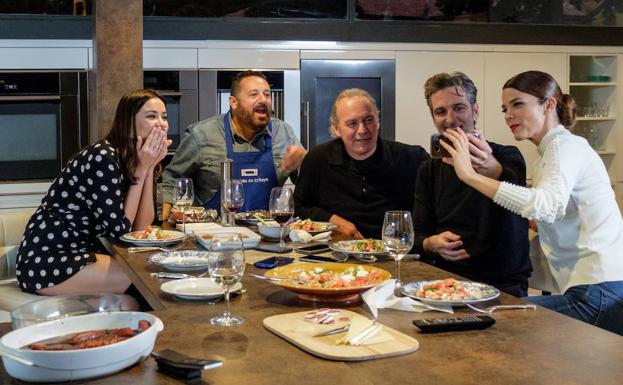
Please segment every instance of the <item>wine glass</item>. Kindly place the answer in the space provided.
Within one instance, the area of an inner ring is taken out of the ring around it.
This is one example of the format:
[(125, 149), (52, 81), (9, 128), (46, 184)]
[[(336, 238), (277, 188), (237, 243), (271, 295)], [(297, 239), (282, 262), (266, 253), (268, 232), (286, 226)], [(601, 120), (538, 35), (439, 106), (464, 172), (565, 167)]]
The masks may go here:
[(389, 254), (396, 262), (396, 282), (395, 290), (398, 294), (401, 286), (400, 271), (400, 263), (402, 259), (411, 249), (414, 243), (414, 232), (411, 214), (409, 211), (388, 211), (385, 213), (382, 231), (382, 240), (386, 250)]
[(208, 257), (208, 270), (211, 278), (223, 288), (224, 292), (226, 307), (226, 311), (221, 315), (212, 318), (208, 321), (213, 325), (227, 326), (238, 325), (244, 322), (244, 317), (230, 315), (230, 290), (233, 285), (241, 280), (245, 267), (245, 260), (242, 240), (240, 234), (234, 233), (217, 233), (212, 236), (210, 247), (210, 253)]
[(228, 208), (227, 223), (232, 226), (235, 224), (234, 217), (235, 213), (239, 211), (244, 204), (244, 192), (243, 183), (241, 180), (237, 180), (233, 179), (235, 180), (231, 180), (225, 185), (222, 197), (224, 206)]
[(280, 248), (284, 250), (285, 244), (283, 235), (284, 229), (284, 224), (293, 216), (294, 210), (293, 190), (288, 187), (276, 187), (271, 190), (269, 205), (269, 209), (271, 216), (280, 224)]
[(186, 207), (193, 205), (194, 199), (194, 194), (193, 183), (192, 179), (188, 178), (180, 178), (175, 180), (174, 187), (174, 191), (173, 198), (175, 205), (182, 207), (182, 214), (183, 232), (186, 233), (185, 229), (186, 213)]

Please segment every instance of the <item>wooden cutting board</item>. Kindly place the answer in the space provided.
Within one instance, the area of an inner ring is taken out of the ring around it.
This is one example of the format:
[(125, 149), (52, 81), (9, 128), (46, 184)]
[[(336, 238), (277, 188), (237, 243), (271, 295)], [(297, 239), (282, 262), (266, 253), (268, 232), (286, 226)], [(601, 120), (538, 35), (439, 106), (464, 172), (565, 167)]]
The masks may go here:
[[(312, 337), (316, 334), (339, 327), (350, 322), (344, 320), (328, 325), (322, 325), (305, 320), (305, 316), (309, 311), (278, 315), (265, 318), (263, 322), (265, 328), (305, 351), (309, 353), (325, 359), (341, 361), (360, 361), (402, 355), (414, 352), (419, 349), (419, 343), (416, 339), (388, 327), (384, 326), (383, 331), (394, 338), (390, 341), (368, 345), (358, 346), (340, 345), (336, 344), (345, 335), (344, 333), (321, 337)], [(347, 317), (351, 320), (366, 317), (354, 312), (340, 309), (340, 317)]]

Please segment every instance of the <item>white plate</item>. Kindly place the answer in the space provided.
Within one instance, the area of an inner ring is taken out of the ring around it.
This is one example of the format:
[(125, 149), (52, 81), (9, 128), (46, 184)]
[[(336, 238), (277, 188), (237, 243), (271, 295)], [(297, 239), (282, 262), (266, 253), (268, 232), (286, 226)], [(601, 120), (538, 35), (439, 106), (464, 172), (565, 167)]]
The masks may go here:
[(417, 300), (435, 305), (443, 305), (462, 306), (466, 303), (475, 303), (487, 301), (497, 298), (500, 294), (500, 291), (496, 288), (490, 285), (478, 282), (464, 281), (459, 281), (471, 295), (470, 298), (462, 300), (438, 300), (422, 298), (417, 297), (416, 294), (419, 289), (425, 285), (431, 284), (441, 281), (439, 280), (429, 280), (427, 281), (420, 281), (406, 284), (401, 287), (401, 292), (406, 295)]
[(244, 248), (249, 249), (256, 247), (259, 243), (261, 239), (260, 235), (245, 227), (221, 227), (203, 231), (199, 231), (195, 232), (196, 239), (201, 245), (207, 249), (209, 249), (211, 241), (202, 237), (204, 235), (213, 235), (219, 233), (237, 233), (241, 235)]
[(341, 241), (335, 242), (329, 245), (332, 250), (341, 253), (345, 253), (353, 255), (353, 254), (374, 255), (388, 255), (387, 251), (375, 251), (371, 252), (361, 251), (352, 251), (353, 246), (359, 241), (357, 240), (349, 240), (347, 241)]
[(149, 262), (162, 267), (167, 270), (174, 271), (182, 271), (205, 270), (208, 268), (208, 252), (195, 250), (180, 250), (178, 251), (162, 252), (149, 256)]
[[(161, 285), (161, 290), (166, 293), (173, 295), (182, 299), (198, 300), (218, 298), (224, 294), (223, 289), (210, 278), (188, 278), (166, 282)], [(242, 284), (238, 282), (231, 287), (230, 292), (236, 292), (242, 288)]]
[(143, 233), (143, 231), (139, 231), (127, 233), (121, 236), (120, 239), (138, 246), (161, 246), (173, 244), (179, 242), (184, 239), (186, 235), (182, 232), (173, 230), (161, 230), (164, 234), (171, 237), (166, 239), (137, 239), (132, 237), (132, 234)]

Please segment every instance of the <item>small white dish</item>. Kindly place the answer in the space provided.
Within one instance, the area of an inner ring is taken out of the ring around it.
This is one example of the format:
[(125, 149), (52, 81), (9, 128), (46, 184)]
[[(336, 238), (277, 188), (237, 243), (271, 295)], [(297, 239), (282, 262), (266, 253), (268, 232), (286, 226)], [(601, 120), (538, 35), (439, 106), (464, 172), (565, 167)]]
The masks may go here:
[(204, 248), (209, 249), (211, 242), (211, 235), (219, 233), (237, 233), (241, 235), (243, 246), (246, 249), (250, 249), (255, 247), (259, 244), (261, 237), (257, 234), (251, 230), (245, 227), (221, 227), (202, 231), (196, 231), (195, 236), (197, 240)]
[[(187, 278), (178, 280), (166, 282), (161, 285), (161, 290), (166, 293), (182, 299), (196, 300), (213, 299), (223, 296), (224, 292), (220, 285), (216, 284), (211, 278)], [(242, 288), (242, 284), (238, 282), (231, 287), (230, 292), (236, 292)]]

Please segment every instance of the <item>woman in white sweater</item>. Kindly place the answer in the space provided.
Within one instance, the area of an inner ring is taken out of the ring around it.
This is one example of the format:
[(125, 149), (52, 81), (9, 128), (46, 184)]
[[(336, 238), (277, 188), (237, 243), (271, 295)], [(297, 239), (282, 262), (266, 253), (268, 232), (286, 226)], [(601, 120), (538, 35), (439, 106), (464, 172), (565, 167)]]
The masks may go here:
[(494, 180), (477, 173), (472, 169), (468, 147), (469, 137), (460, 130), (447, 130), (445, 135), (453, 146), (441, 142), (453, 157), (443, 160), (453, 165), (459, 178), (505, 208), (537, 222), (541, 246), (563, 295), (527, 297), (529, 301), (622, 335), (623, 331), (623, 222), (608, 175), (600, 158), (584, 139), (570, 133), (565, 127), (571, 127), (575, 120), (575, 102), (571, 96), (563, 93), (554, 79), (548, 74), (537, 71), (527, 71), (512, 77), (503, 85), (502, 106), (506, 121), (516, 140), (529, 140), (536, 145), (540, 157), (534, 165), (532, 187), (528, 188)]

